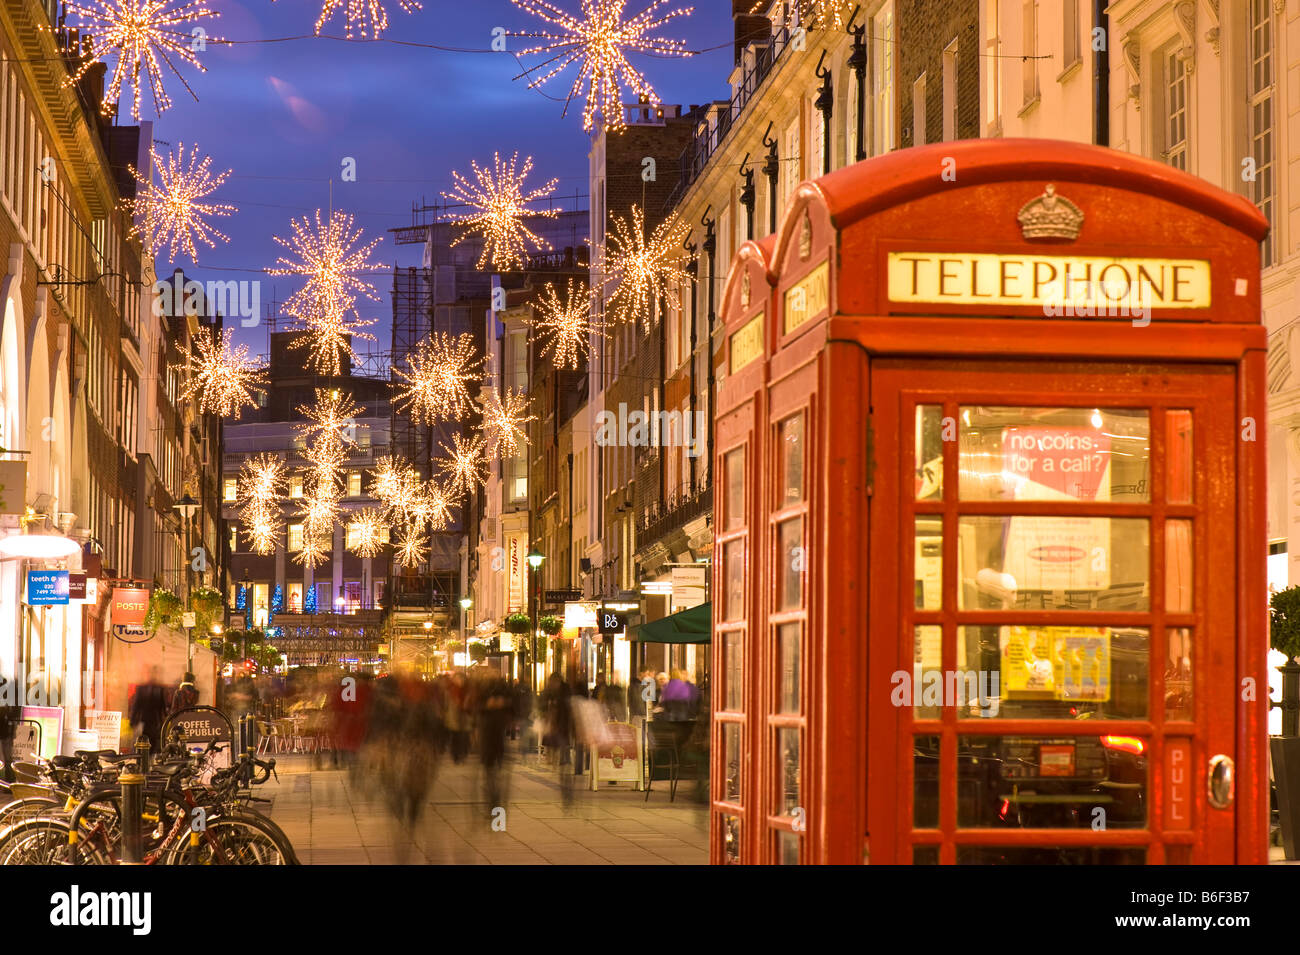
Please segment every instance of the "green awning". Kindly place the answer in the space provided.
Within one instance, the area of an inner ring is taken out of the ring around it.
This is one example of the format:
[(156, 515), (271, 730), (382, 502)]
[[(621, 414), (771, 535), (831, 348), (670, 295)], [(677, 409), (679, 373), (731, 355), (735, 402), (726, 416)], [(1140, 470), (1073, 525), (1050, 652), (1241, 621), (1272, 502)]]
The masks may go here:
[(707, 602), (692, 608), (681, 611), (661, 619), (630, 628), (629, 639), (645, 642), (693, 644), (706, 644), (711, 642), (711, 603)]

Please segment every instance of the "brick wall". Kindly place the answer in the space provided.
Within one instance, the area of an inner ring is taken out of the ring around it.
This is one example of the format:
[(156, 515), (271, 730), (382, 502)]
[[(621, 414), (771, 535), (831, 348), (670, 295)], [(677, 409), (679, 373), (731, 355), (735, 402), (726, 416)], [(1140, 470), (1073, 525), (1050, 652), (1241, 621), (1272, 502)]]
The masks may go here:
[(926, 144), (943, 141), (943, 53), (954, 38), (958, 41), (957, 75), (958, 79), (958, 105), (957, 138), (979, 138), (979, 56), (981, 52), (978, 29), (978, 0), (896, 0), (897, 35), (896, 96), (900, 148), (915, 145), (918, 138), (913, 129), (913, 85), (924, 71), (926, 75)]

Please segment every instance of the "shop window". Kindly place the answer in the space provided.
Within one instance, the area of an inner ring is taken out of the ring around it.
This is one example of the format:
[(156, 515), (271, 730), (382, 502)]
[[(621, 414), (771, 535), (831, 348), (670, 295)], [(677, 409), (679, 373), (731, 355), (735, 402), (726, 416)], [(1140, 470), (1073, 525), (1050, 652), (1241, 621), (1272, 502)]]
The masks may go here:
[(291, 613), (301, 613), (303, 609), (303, 583), (299, 582), (292, 582), (287, 585), (287, 610)]

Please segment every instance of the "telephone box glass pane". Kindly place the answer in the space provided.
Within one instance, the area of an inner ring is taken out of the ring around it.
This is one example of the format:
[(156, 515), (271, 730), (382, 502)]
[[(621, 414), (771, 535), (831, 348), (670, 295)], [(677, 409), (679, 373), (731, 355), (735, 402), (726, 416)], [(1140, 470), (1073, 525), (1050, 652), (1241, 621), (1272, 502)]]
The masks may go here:
[(806, 558), (802, 545), (802, 518), (795, 518), (778, 524), (779, 563), (776, 576), (778, 588), (776, 605), (778, 610), (798, 608), (802, 606), (803, 581)]
[(1193, 503), (1193, 419), (1191, 410), (1168, 410), (1166, 414), (1166, 430), (1168, 470), (1166, 489), (1168, 503), (1178, 505)]
[(958, 845), (956, 861), (958, 865), (1092, 865), (1100, 866), (1119, 865), (1146, 865), (1146, 850), (1141, 848), (1064, 847), (970, 846)]
[(744, 540), (734, 540), (725, 544), (723, 550), (723, 565), (725, 588), (725, 620), (745, 619), (744, 596)]
[(904, 698), (903, 704), (912, 706), (912, 719), (937, 719), (941, 717), (940, 706), (943, 698), (938, 694), (926, 695), (925, 688), (937, 684), (942, 689), (942, 627), (938, 625), (919, 625), (914, 627), (913, 681), (909, 700)]
[(780, 773), (781, 796), (780, 800), (781, 814), (788, 815), (801, 806), (800, 795), (800, 728), (778, 728), (777, 733), (777, 742)]
[(780, 676), (779, 713), (798, 713), (800, 705), (801, 656), (801, 623), (789, 623), (778, 628), (778, 636), (780, 656)]
[(916, 409), (915, 442), (915, 491), (917, 500), (937, 500), (942, 498), (943, 472), (942, 407), (938, 405), (918, 405)]
[(1149, 522), (1145, 519), (1031, 516), (980, 516), (959, 518), (958, 553), (959, 609), (1149, 611)]
[(1170, 519), (1166, 523), (1165, 584), (1165, 608), (1168, 613), (1190, 613), (1193, 609), (1193, 523), (1189, 520)]
[(1146, 827), (1148, 741), (1139, 737), (1089, 735), (1052, 737), (1010, 736), (958, 736), (957, 796), (958, 826), (970, 828), (1098, 829), (1140, 829)]
[(726, 482), (725, 513), (726, 517), (725, 530), (731, 530), (742, 527), (746, 524), (745, 509), (745, 450), (741, 448), (727, 454), (724, 459)]
[(779, 427), (778, 444), (781, 466), (782, 483), (778, 508), (804, 500), (804, 416), (800, 413), (780, 423)]
[(798, 865), (800, 861), (800, 839), (798, 835), (792, 832), (781, 830), (777, 832), (777, 844), (776, 861), (778, 865)]
[(1150, 640), (1148, 629), (1080, 626), (998, 625), (961, 627), (957, 644), (970, 665), (960, 662), (955, 687), (947, 691), (960, 717), (1015, 719), (1144, 719), (1148, 717)]
[(1193, 716), (1193, 687), (1192, 672), (1193, 632), (1190, 628), (1170, 628), (1166, 630), (1168, 658), (1165, 674), (1165, 720), (1191, 720)]
[(737, 712), (744, 710), (744, 631), (726, 633), (724, 637), (726, 710)]
[(724, 723), (723, 731), (725, 779), (724, 788), (724, 797), (728, 802), (737, 803), (741, 802), (741, 768), (743, 757), (741, 742), (741, 723)]
[(741, 830), (741, 822), (737, 817), (725, 815), (722, 817), (723, 823), (723, 837), (724, 841), (723, 852), (724, 864), (739, 864), (740, 860)]
[(970, 501), (1059, 501), (1135, 503), (1149, 501), (1150, 426), (1147, 410), (967, 406), (960, 409), (959, 454), (959, 498)]
[(914, 554), (914, 594), (915, 610), (937, 610), (942, 608), (942, 574), (943, 554), (942, 521), (938, 516), (917, 518), (915, 523)]
[(915, 846), (913, 849), (913, 865), (939, 865), (939, 846), (927, 845), (925, 846)]
[(914, 759), (913, 824), (915, 828), (938, 828), (939, 821), (940, 736), (916, 736), (914, 740)]

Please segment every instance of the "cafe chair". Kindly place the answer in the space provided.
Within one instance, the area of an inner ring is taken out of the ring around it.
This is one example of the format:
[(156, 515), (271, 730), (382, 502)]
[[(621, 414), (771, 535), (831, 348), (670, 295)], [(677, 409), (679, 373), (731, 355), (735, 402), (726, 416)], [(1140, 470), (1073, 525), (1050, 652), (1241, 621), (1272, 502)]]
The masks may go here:
[(651, 720), (645, 724), (647, 739), (646, 747), (649, 764), (645, 790), (645, 801), (648, 801), (657, 768), (667, 767), (669, 772), (670, 802), (674, 801), (681, 764), (678, 746), (678, 734), (672, 724), (662, 721)]

